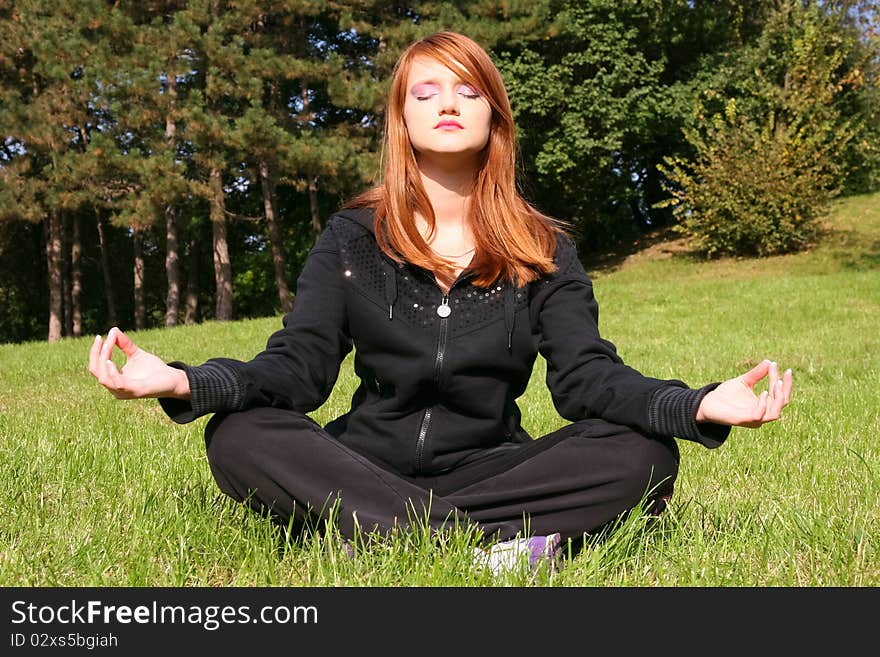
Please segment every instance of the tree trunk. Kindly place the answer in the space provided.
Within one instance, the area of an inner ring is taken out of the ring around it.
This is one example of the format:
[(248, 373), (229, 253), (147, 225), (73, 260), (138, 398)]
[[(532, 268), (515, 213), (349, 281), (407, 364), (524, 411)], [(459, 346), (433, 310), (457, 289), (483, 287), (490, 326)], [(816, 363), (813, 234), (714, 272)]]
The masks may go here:
[(59, 341), (62, 336), (62, 323), (63, 305), (62, 296), (63, 292), (62, 285), (61, 256), (61, 220), (56, 210), (50, 210), (48, 217), (48, 227), (46, 239), (46, 246), (49, 288), (49, 314), (48, 339), (49, 343)]
[(100, 213), (96, 216), (96, 222), (99, 241), (100, 253), (105, 294), (107, 307), (107, 320), (110, 327), (118, 325), (114, 299), (112, 281), (109, 265), (106, 242), (103, 227), (103, 222)]
[(140, 330), (145, 329), (144, 277), (144, 263), (142, 245), (142, 237), (139, 229), (135, 228), (132, 234), (133, 243), (134, 263), (133, 271), (134, 279), (134, 311), (135, 329)]
[(273, 259), (275, 280), (283, 313), (289, 313), (293, 306), (290, 292), (285, 279), (286, 264), (282, 248), (281, 232), (277, 222), (276, 211), (276, 201), (274, 181), (271, 176), (268, 163), (264, 161), (259, 166), (265, 213)]
[(71, 279), (72, 281), (71, 294), (72, 336), (77, 337), (82, 336), (82, 314), (81, 303), (82, 281), (81, 258), (81, 216), (78, 212), (74, 214), (72, 225), (72, 233), (71, 256), (70, 260), (71, 266)]
[[(320, 218), (320, 214), (318, 205), (317, 186), (317, 176), (307, 173), (311, 218), (311, 224), (316, 237), (319, 235), (323, 228)], [(303, 112), (302, 119), (306, 122), (311, 122), (314, 118), (310, 106), (309, 91), (307, 83), (304, 79), (301, 83), (301, 98), (303, 105)]]
[(166, 75), (167, 93), (169, 100), (169, 108), (166, 116), (165, 139), (171, 145), (176, 132), (176, 126), (173, 115), (176, 105), (176, 75), (173, 71)]
[(174, 205), (169, 205), (165, 208), (166, 228), (166, 255), (165, 264), (168, 288), (167, 290), (165, 324), (168, 327), (178, 326), (178, 320), (180, 301), (180, 274), (178, 244), (178, 232), (175, 214), (176, 214)]
[(190, 247), (189, 260), (190, 262), (186, 296), (184, 324), (191, 325), (197, 323), (198, 307), (199, 277), (200, 263), (200, 247), (201, 243), (198, 233), (194, 233), (190, 241)]
[(62, 298), (63, 336), (70, 336), (72, 333), (71, 290), (71, 276), (70, 267), (69, 248), (67, 236), (67, 213), (62, 213), (60, 220), (60, 268), (62, 279)]
[(210, 171), (210, 216), (212, 227), (213, 253), (216, 293), (215, 318), (219, 321), (228, 321), (232, 319), (232, 279), (231, 266), (228, 249), (225, 213), (221, 172), (215, 168)]
[[(166, 228), (166, 258), (165, 262), (167, 282), (166, 308), (165, 325), (169, 327), (178, 326), (178, 321), (180, 298), (180, 272), (178, 250), (178, 231), (176, 221), (176, 210), (173, 203), (166, 206), (165, 210)], [(167, 75), (167, 91), (169, 98), (169, 109), (166, 115), (165, 138), (167, 146), (173, 150), (176, 127), (173, 114), (176, 102), (176, 78), (173, 71)]]

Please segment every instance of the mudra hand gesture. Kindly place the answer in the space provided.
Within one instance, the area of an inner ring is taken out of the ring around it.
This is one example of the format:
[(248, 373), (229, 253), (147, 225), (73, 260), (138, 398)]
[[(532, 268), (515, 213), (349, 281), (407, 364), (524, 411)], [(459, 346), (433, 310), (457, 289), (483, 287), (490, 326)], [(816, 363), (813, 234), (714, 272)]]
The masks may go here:
[[(725, 381), (703, 398), (697, 412), (697, 422), (713, 422), (719, 424), (755, 428), (779, 418), (782, 410), (789, 403), (792, 386), (792, 373), (790, 369), (780, 376), (777, 364), (769, 360), (764, 360), (751, 370), (738, 377)], [(769, 377), (768, 389), (755, 396), (753, 387), (766, 376)]]
[[(105, 341), (97, 335), (89, 352), (89, 372), (118, 399), (131, 399), (156, 397), (189, 398), (189, 384), (184, 371), (169, 366), (158, 357), (140, 348), (118, 328), (112, 327)], [(769, 360), (764, 360), (745, 374), (723, 382), (702, 399), (695, 418), (699, 422), (712, 422), (717, 424), (755, 428), (779, 418), (782, 410), (789, 403), (792, 387), (792, 372), (788, 369), (780, 376), (777, 364)], [(111, 359), (114, 345), (123, 352), (127, 360), (122, 369), (118, 370)], [(767, 390), (758, 395), (754, 394), (754, 386), (765, 377), (769, 377)]]
[[(185, 399), (189, 396), (188, 379), (183, 371), (169, 366), (160, 358), (139, 348), (130, 338), (114, 326), (108, 333), (106, 340), (102, 340), (100, 335), (96, 336), (89, 353), (89, 372), (118, 399), (129, 399), (159, 397), (170, 397)], [(127, 360), (121, 371), (117, 369), (111, 358), (114, 346), (118, 347), (124, 354)]]

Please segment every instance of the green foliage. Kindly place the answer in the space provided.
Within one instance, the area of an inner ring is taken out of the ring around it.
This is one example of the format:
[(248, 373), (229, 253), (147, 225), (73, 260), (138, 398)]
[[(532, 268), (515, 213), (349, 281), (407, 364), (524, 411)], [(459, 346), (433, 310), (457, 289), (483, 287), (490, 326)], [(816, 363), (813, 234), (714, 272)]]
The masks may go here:
[(707, 2), (676, 0), (627, 1), (623, 2), (558, 0), (544, 4), (549, 19), (535, 32), (499, 44), (495, 51), (508, 84), (520, 132), (524, 166), (523, 186), (530, 197), (545, 211), (574, 223), (583, 252), (596, 251), (639, 232), (671, 222), (671, 212), (654, 204), (666, 197), (656, 165), (667, 155), (685, 153), (688, 147), (682, 132), (692, 105), (694, 91), (690, 84), (711, 56), (736, 48), (755, 37), (767, 12), (767, 0)]
[(816, 237), (820, 214), (834, 190), (833, 160), (824, 158), (810, 143), (791, 143), (788, 131), (776, 130), (772, 121), (760, 128), (732, 112), (727, 116), (717, 120), (701, 135), (688, 132), (689, 140), (700, 155), (697, 161), (686, 161), (681, 158), (668, 158), (669, 168), (660, 167), (669, 178), (675, 213), (681, 222), (676, 228), (690, 236), (694, 248), (710, 257), (721, 255), (771, 255), (797, 250), (806, 246)]
[[(740, 52), (739, 79), (726, 79), (727, 90), (705, 87), (697, 101), (694, 123), (684, 131), (695, 156), (668, 156), (660, 169), (667, 177), (666, 187), (672, 198), (660, 204), (673, 207), (679, 230), (692, 238), (693, 247), (707, 255), (771, 255), (805, 248), (817, 237), (818, 220), (830, 199), (840, 192), (849, 174), (846, 152), (851, 151), (861, 135), (864, 117), (845, 113), (839, 99), (853, 87), (863, 84), (859, 69), (849, 60), (840, 26), (817, 5), (805, 7), (795, 2), (772, 14), (757, 44)], [(734, 91), (740, 96), (725, 96), (724, 91)]]
[[(725, 249), (767, 254), (809, 242), (821, 202), (814, 193), (873, 191), (880, 183), (880, 13), (876, 0), (809, 3), (773, 0), (498, 0), (390, 3), (382, 0), (324, 1), (113, 3), (12, 0), (0, 6), (0, 222), (31, 222), (39, 232), (51, 217), (59, 217), (70, 239), (70, 217), (82, 219), (83, 331), (106, 331), (107, 321), (95, 219), (103, 216), (119, 323), (132, 323), (132, 228), (138, 228), (146, 246), (146, 322), (163, 322), (167, 290), (165, 221), (174, 216), (179, 230), (180, 289), (198, 278), (202, 318), (216, 305), (209, 215), (227, 222), (232, 274), (241, 284), (232, 301), (239, 317), (276, 310), (277, 270), (291, 289), (316, 231), (332, 210), (376, 180), (385, 96), (392, 68), (404, 46), (435, 30), (453, 29), (472, 36), (495, 56), (511, 95), (520, 138), (522, 191), (541, 209), (573, 224), (582, 252), (596, 251), (679, 218), (698, 219), (687, 207), (684, 184), (664, 179), (658, 164), (689, 182), (695, 199), (708, 152), (720, 160), (711, 174), (717, 188), (749, 188), (747, 201), (710, 208), (717, 216), (698, 220), (718, 228)], [(31, 284), (10, 275), (0, 282), (8, 303), (0, 304), (0, 341), (34, 338), (45, 330), (46, 294), (30, 295)], [(5, 253), (32, 253), (23, 231), (5, 231)], [(32, 261), (42, 285), (49, 284), (44, 246)], [(275, 200), (275, 240), (268, 239), (266, 199)], [(758, 197), (788, 186), (790, 198), (759, 202)], [(196, 234), (204, 238), (200, 260), (187, 258)], [(212, 171), (221, 173), (222, 193), (207, 185)], [(698, 202), (709, 208), (715, 199), (705, 188)], [(724, 118), (729, 99), (735, 99), (735, 119)], [(23, 322), (14, 316), (20, 312), (37, 313)], [(725, 213), (740, 216), (732, 229)], [(273, 269), (273, 255), (286, 262)]]
[(518, 125), (525, 166), (527, 192), (545, 211), (576, 224), (582, 233), (589, 234), (594, 245), (624, 232), (631, 215), (631, 203), (638, 196), (630, 177), (640, 169), (631, 145), (650, 140), (649, 127), (655, 108), (656, 89), (664, 64), (648, 56), (640, 46), (640, 33), (660, 3), (595, 1), (553, 3), (554, 21), (527, 40), (499, 46), (498, 60), (508, 86)]

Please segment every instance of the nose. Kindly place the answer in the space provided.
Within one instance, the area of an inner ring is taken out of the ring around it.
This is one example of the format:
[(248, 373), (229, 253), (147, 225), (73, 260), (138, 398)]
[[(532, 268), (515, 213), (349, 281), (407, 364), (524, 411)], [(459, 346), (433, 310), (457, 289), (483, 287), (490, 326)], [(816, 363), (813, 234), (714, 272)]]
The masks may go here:
[(441, 115), (448, 114), (459, 115), (458, 95), (454, 89), (444, 89), (440, 94), (440, 103), (439, 112)]

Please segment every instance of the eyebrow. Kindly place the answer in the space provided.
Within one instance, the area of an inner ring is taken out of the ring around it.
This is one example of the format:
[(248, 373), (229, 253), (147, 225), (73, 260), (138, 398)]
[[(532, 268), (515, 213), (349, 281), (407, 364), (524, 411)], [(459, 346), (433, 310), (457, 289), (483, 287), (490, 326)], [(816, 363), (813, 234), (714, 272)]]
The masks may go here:
[[(418, 80), (412, 85), (415, 86), (418, 84), (440, 84), (436, 78), (437, 77), (430, 77)], [(456, 84), (469, 84), (458, 74), (450, 69), (446, 69), (454, 76)]]
[(440, 83), (430, 80), (424, 81), (417, 81), (411, 85), (411, 89), (415, 89), (421, 87), (438, 87)]
[[(412, 91), (422, 87), (439, 87), (440, 83), (431, 78), (426, 80), (416, 81), (410, 87), (410, 91)], [(454, 86), (465, 86), (473, 90), (477, 90), (476, 86), (459, 78)]]

